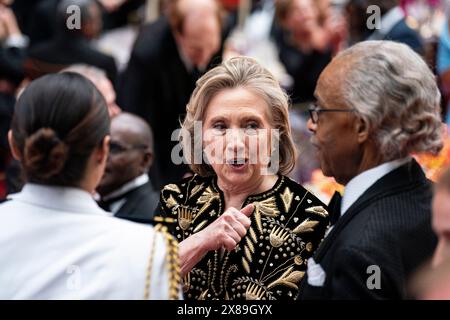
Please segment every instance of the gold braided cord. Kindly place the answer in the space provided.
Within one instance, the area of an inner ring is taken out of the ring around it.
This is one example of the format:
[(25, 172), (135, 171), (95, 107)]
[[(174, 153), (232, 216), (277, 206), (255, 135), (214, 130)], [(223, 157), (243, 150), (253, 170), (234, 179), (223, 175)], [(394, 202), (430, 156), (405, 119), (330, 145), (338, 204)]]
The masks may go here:
[(152, 246), (146, 278), (146, 284), (144, 294), (144, 299), (148, 299), (150, 290), (150, 282), (155, 246), (156, 238), (156, 234), (160, 232), (163, 236), (165, 240), (166, 246), (166, 267), (168, 271), (169, 295), (169, 300), (178, 300), (180, 297), (181, 280), (180, 271), (178, 249), (178, 243), (174, 237), (169, 233), (167, 227), (160, 224), (155, 226), (155, 235), (154, 240)]
[(153, 261), (155, 249), (157, 238), (157, 234), (158, 234), (155, 229), (152, 244), (148, 264), (146, 275), (145, 285), (144, 294), (144, 300), (148, 300), (149, 299), (150, 291), (150, 285), (152, 270)]
[(168, 272), (169, 282), (169, 300), (178, 300), (180, 297), (181, 280), (178, 250), (178, 243), (172, 235), (168, 231), (167, 226), (161, 226), (161, 231), (165, 237), (166, 243), (167, 252), (166, 259)]

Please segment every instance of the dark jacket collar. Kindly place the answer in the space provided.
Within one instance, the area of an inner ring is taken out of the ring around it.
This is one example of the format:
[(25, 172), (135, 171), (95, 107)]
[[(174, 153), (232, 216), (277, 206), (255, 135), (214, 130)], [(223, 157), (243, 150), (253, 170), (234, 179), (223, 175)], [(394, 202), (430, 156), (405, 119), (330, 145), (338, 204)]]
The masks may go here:
[(324, 240), (317, 250), (314, 256), (315, 261), (319, 262), (332, 244), (337, 236), (356, 215), (374, 202), (382, 198), (395, 193), (412, 188), (414, 188), (421, 184), (425, 183), (427, 179), (422, 169), (415, 159), (412, 159), (411, 161), (387, 174), (376, 182), (364, 193), (358, 199), (337, 222), (329, 234)]

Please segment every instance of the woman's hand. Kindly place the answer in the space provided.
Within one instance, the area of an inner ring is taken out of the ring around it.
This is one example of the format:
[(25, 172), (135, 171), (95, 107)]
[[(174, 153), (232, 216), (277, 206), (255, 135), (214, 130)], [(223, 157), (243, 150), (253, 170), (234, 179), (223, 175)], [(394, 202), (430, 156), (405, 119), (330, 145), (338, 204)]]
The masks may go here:
[(229, 251), (233, 250), (240, 241), (245, 235), (251, 224), (249, 217), (252, 213), (254, 209), (254, 205), (250, 204), (240, 210), (240, 211), (232, 207), (227, 210), (210, 225), (201, 232), (207, 247), (208, 251), (217, 250), (223, 247)]
[(184, 277), (204, 256), (207, 252), (224, 248), (229, 251), (233, 250), (245, 235), (251, 224), (250, 216), (254, 209), (254, 205), (250, 204), (240, 210), (233, 208), (227, 210), (211, 224), (203, 230), (190, 236), (179, 244), (179, 252), (181, 268), (181, 275)]

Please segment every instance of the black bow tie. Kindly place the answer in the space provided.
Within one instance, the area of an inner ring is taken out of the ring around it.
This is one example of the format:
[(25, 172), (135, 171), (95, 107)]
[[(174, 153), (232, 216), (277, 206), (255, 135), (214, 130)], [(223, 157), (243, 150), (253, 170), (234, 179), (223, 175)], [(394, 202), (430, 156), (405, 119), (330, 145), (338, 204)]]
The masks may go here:
[(328, 206), (330, 217), (330, 221), (331, 225), (333, 225), (337, 222), (341, 215), (341, 207), (342, 197), (340, 193), (336, 191), (330, 201), (330, 202)]
[(98, 206), (104, 210), (110, 212), (111, 210), (111, 204), (126, 197), (129, 194), (127, 193), (124, 194), (107, 200), (106, 201), (102, 199), (98, 201), (97, 202)]
[(98, 206), (104, 210), (108, 212), (110, 212), (110, 206), (111, 202), (107, 201), (100, 200), (98, 201), (97, 202)]

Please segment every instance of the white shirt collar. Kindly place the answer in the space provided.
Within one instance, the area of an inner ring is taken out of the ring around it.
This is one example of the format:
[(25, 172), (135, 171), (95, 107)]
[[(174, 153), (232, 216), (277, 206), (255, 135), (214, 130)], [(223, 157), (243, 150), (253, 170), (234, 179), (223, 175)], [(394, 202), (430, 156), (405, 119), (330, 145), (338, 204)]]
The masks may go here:
[(149, 182), (149, 178), (147, 173), (145, 173), (128, 182), (123, 185), (118, 189), (103, 197), (102, 200), (107, 201), (111, 199), (119, 197), (124, 194)]
[(371, 187), (374, 183), (387, 174), (410, 161), (412, 159), (409, 157), (404, 158), (384, 163), (380, 165), (365, 171), (356, 176), (352, 179), (349, 182), (345, 187), (344, 193), (341, 204), (341, 216), (349, 209), (352, 204), (356, 202), (361, 195)]
[(84, 190), (78, 188), (43, 185), (42, 184), (26, 183), (21, 192), (14, 194), (8, 196), (8, 199), (42, 207), (63, 212), (86, 213), (90, 213), (104, 215), (110, 215), (100, 208), (94, 200), (91, 194)]
[(377, 38), (377, 34), (380, 35), (384, 36), (388, 34), (395, 26), (399, 22), (403, 19), (405, 18), (405, 14), (400, 6), (396, 6), (383, 15), (380, 22), (380, 29), (376, 30), (369, 38), (369, 40), (374, 40)]

